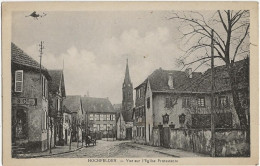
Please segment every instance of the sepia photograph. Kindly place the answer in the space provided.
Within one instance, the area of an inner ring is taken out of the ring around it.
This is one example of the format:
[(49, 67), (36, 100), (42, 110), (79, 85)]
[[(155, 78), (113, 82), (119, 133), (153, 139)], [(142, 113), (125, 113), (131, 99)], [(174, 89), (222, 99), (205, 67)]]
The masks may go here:
[[(251, 20), (256, 18), (257, 3), (248, 3), (249, 7), (217, 9), (189, 8), (166, 7), (158, 10), (148, 5), (144, 9), (134, 8), (132, 4), (127, 10), (127, 3), (118, 3), (124, 7), (121, 10), (117, 3), (112, 9), (97, 10), (83, 7), (93, 5), (89, 3), (83, 3), (81, 9), (76, 11), (74, 3), (70, 10), (68, 4), (64, 3), (68, 10), (58, 8), (59, 2), (48, 9), (51, 3), (43, 4), (42, 8), (35, 3), (22, 3), (19, 8), (14, 10), (14, 5), (2, 5), (8, 14), (8, 26), (10, 35), (3, 46), (10, 50), (4, 55), (3, 64), (6, 60), (10, 67), (4, 70), (4, 84), (8, 96), (3, 95), (4, 101), (9, 99), (8, 110), (2, 109), (8, 116), (4, 123), (10, 123), (8, 129), (5, 125), (3, 130), (9, 133), (9, 140), (4, 139), (4, 143), (10, 144), (8, 158), (16, 162), (42, 159), (47, 160), (51, 158), (58, 160), (81, 158), (89, 164), (159, 164), (180, 164), (181, 159), (203, 160), (226, 159), (251, 161), (252, 156), (257, 157), (254, 164), (258, 164), (258, 107), (257, 103), (258, 93), (253, 92), (258, 88), (252, 74), (257, 74), (258, 64), (252, 70), (252, 64), (258, 62), (258, 35)], [(35, 4), (28, 8), (23, 8), (28, 4)], [(3, 10), (3, 21), (5, 17), (5, 10)], [(252, 93), (257, 94), (252, 98)]]

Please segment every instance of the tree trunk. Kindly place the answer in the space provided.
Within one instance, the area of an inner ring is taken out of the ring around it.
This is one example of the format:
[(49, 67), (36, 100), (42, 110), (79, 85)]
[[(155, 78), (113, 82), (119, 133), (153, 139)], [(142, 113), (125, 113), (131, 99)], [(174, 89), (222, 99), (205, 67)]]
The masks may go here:
[(231, 90), (233, 99), (233, 103), (237, 114), (240, 121), (240, 127), (243, 129), (247, 129), (248, 125), (247, 119), (246, 116), (246, 110), (243, 109), (245, 108), (243, 108), (239, 99), (238, 90), (238, 83), (236, 81), (236, 76), (235, 76), (236, 74), (232, 66), (233, 65), (231, 65), (228, 70), (229, 70), (230, 82), (231, 86)]
[(238, 84), (236, 78), (236, 72), (235, 72), (233, 67), (233, 63), (232, 62), (228, 68), (229, 76), (230, 76), (231, 92), (232, 94), (234, 107), (238, 116), (240, 123), (240, 128), (245, 130), (246, 132), (246, 138), (247, 142), (250, 142), (250, 124), (249, 119), (250, 114), (248, 114), (248, 118), (247, 119), (246, 113), (246, 109), (242, 107), (241, 102), (239, 99), (238, 91), (239, 93)]

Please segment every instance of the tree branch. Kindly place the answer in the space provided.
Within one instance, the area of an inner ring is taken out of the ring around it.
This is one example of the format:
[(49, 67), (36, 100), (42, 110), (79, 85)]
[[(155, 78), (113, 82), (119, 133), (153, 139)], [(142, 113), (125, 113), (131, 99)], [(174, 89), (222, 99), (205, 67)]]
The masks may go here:
[(251, 25), (248, 25), (246, 29), (246, 31), (243, 37), (240, 41), (235, 50), (234, 54), (233, 61), (235, 61), (235, 58), (237, 54), (238, 49), (243, 42), (248, 33), (249, 27)]
[(227, 33), (227, 30), (228, 32), (227, 27), (225, 23), (219, 10), (218, 9), (218, 13), (224, 28), (226, 31)]

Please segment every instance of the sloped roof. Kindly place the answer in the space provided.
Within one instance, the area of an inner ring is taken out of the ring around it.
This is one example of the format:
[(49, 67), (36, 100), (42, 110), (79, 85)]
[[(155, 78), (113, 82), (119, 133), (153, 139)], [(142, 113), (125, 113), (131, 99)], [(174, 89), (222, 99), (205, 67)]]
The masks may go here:
[[(26, 53), (21, 49), (13, 43), (11, 43), (11, 62), (17, 65), (24, 66), (24, 67), (36, 69), (35, 71), (40, 71), (40, 64)], [(47, 78), (50, 79), (49, 73), (48, 72), (46, 68), (42, 65), (41, 64), (41, 69), (44, 74), (46, 74)]]
[[(188, 78), (185, 72), (183, 71), (168, 70), (164, 70), (160, 68), (154, 71), (148, 78), (151, 86), (151, 90), (154, 92), (172, 92), (189, 93), (193, 92), (202, 93), (209, 93), (211, 90), (211, 69), (208, 69), (205, 73), (195, 72), (192, 73), (192, 78)], [(225, 65), (221, 66), (214, 67), (215, 73), (215, 91), (217, 92), (230, 90), (231, 89), (228, 71)], [(240, 81), (238, 81), (238, 88), (244, 88), (249, 86), (249, 78), (247, 78), (249, 75), (249, 59), (244, 59), (246, 60), (241, 60), (234, 63), (234, 65), (236, 74)], [(174, 89), (170, 89), (168, 85), (169, 74), (171, 74), (173, 78), (173, 83)], [(138, 87), (143, 84), (142, 82)]]
[[(237, 82), (236, 82), (239, 89), (249, 87), (249, 59), (242, 59), (244, 60), (236, 61), (234, 64), (234, 69), (235, 73), (234, 73), (237, 78)], [(218, 66), (214, 68), (215, 74), (215, 91), (217, 91), (218, 92), (231, 90), (231, 87), (230, 80), (227, 68), (224, 64), (223, 66)], [(202, 82), (203, 85), (209, 85), (204, 87), (207, 89), (205, 90), (210, 91), (211, 89), (211, 69), (209, 69), (203, 74), (207, 76), (207, 79), (204, 79)]]
[(59, 87), (61, 84), (61, 88), (62, 96), (66, 96), (65, 86), (64, 79), (63, 70), (49, 70), (49, 73), (52, 79), (52, 80), (49, 84), (49, 91), (53, 93), (55, 93), (59, 91)]
[(78, 111), (81, 106), (81, 102), (80, 99), (81, 101), (81, 96), (77, 95), (73, 96), (66, 96), (66, 97), (63, 101), (63, 105), (72, 112), (78, 112)]
[(63, 109), (65, 113), (67, 113), (71, 114), (72, 112), (64, 105), (63, 104)]
[(86, 97), (81, 97), (82, 105), (85, 112), (89, 112), (104, 113), (116, 113), (116, 112), (113, 107), (111, 103), (108, 98), (102, 98)]
[(122, 104), (114, 104), (113, 107), (115, 111), (121, 110), (122, 108)]
[[(192, 74), (192, 78), (189, 78), (184, 71), (168, 70), (164, 70), (160, 68), (160, 69), (155, 70), (148, 78), (149, 81), (151, 86), (151, 90), (154, 91), (160, 91), (179, 92), (180, 92), (198, 91), (199, 92), (204, 90), (205, 89), (200, 89), (204, 87), (196, 87), (196, 84), (193, 82), (197, 82), (201, 77), (202, 79), (202, 73), (198, 72), (193, 72)], [(170, 89), (169, 85), (168, 84), (169, 75), (171, 75), (173, 79), (173, 85), (174, 89)]]
[(146, 86), (146, 84), (148, 80), (149, 79), (145, 79), (145, 81), (144, 81), (136, 87), (133, 89), (137, 89), (143, 85)]

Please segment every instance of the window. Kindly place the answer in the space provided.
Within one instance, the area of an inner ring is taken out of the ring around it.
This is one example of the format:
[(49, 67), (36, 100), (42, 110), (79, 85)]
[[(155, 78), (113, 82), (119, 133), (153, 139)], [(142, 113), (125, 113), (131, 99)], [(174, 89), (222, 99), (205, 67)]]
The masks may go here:
[(47, 111), (43, 110), (42, 119), (42, 128), (43, 130), (47, 129)]
[(41, 82), (42, 88), (42, 96), (45, 98), (49, 97), (48, 96), (48, 90), (47, 92), (48, 87), (47, 83), (47, 79), (42, 75), (42, 77), (40, 78), (42, 78)]
[(96, 121), (100, 121), (100, 115), (99, 114), (95, 114), (95, 119)]
[(59, 112), (60, 108), (60, 99), (57, 99), (57, 109)]
[(143, 128), (142, 132), (143, 131), (142, 135), (144, 138), (145, 134), (145, 129), (146, 128), (142, 127)]
[(190, 106), (190, 98), (188, 97), (184, 97), (182, 100), (182, 107), (185, 108), (189, 108)]
[(177, 102), (177, 98), (167, 97), (166, 96), (165, 107), (166, 108), (172, 108)]
[(100, 131), (100, 124), (97, 124), (97, 131)]
[(103, 130), (105, 130), (106, 132), (107, 128), (107, 124), (104, 124), (103, 126)]
[(228, 97), (226, 96), (221, 96), (219, 99), (219, 105), (221, 108), (225, 108), (229, 106), (229, 104)]
[(107, 117), (107, 121), (111, 120), (110, 119), (110, 115), (108, 113)]
[(199, 97), (197, 102), (199, 107), (205, 107), (205, 97)]
[(46, 78), (45, 80), (45, 90), (44, 94), (45, 92), (45, 97), (48, 98), (48, 83)]
[(103, 114), (100, 114), (100, 121), (103, 121)]
[(15, 73), (15, 92), (22, 92), (23, 90), (23, 70), (17, 70)]
[(214, 99), (214, 106), (217, 107), (219, 106), (218, 102), (218, 98), (216, 96)]
[(148, 97), (147, 100), (147, 107), (149, 110), (150, 106), (150, 97)]
[(113, 130), (113, 124), (110, 124), (110, 130)]
[(107, 115), (105, 113), (103, 116), (103, 120), (106, 121), (107, 119)]
[(113, 114), (113, 120), (117, 120), (115, 118), (115, 114)]
[(94, 120), (94, 115), (92, 114), (90, 114), (89, 117), (90, 120)]

